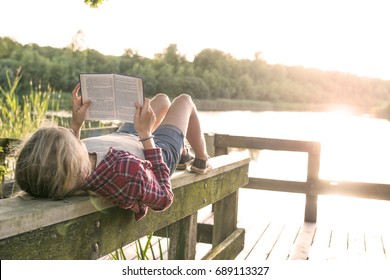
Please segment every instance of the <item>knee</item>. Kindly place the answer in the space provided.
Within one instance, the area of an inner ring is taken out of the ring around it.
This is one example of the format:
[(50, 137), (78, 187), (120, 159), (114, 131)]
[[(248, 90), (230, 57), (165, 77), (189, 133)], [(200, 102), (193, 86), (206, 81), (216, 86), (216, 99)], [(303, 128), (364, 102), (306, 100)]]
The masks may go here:
[(163, 93), (158, 93), (158, 95), (157, 93), (153, 99), (157, 100), (158, 104), (159, 104), (165, 107), (169, 108), (169, 107), (171, 104), (170, 98), (165, 94)]
[(160, 93), (156, 94), (154, 98), (158, 99), (164, 102), (169, 102), (170, 104), (170, 100), (168, 96), (164, 93)]
[(181, 94), (175, 98), (175, 100), (189, 104), (193, 105), (194, 104), (191, 96), (187, 94)]

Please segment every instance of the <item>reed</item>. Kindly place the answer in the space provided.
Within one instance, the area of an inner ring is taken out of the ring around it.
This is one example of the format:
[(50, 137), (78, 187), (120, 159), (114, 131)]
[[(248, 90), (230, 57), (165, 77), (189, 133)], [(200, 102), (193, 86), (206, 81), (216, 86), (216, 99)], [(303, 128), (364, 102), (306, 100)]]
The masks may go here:
[[(161, 243), (161, 239), (159, 238), (157, 243), (158, 249), (158, 254), (160, 255), (156, 255), (155, 250), (152, 243), (152, 239), (154, 235), (154, 232), (146, 236), (146, 241), (145, 245), (142, 244), (141, 239), (139, 239), (134, 242), (136, 253), (136, 255), (138, 260), (150, 260), (150, 254), (152, 260), (164, 260), (164, 254)], [(120, 248), (110, 254), (110, 258), (113, 260), (127, 260), (126, 255), (123, 248)], [(148, 252), (150, 252), (149, 256), (148, 257)]]
[[(12, 81), (7, 71), (6, 75), (7, 85), (7, 89), (0, 86), (0, 96), (1, 100), (0, 109), (0, 124), (1, 128), (0, 135), (1, 138), (17, 138), (21, 139), (39, 127), (44, 121), (48, 121), (46, 115), (50, 105), (51, 108), (58, 108), (58, 102), (54, 97), (54, 91), (49, 87), (44, 92), (39, 85), (35, 90), (31, 83), (31, 89), (29, 94), (25, 94), (20, 97), (16, 94), (16, 91), (21, 78), (20, 70), (19, 68), (14, 79)], [(53, 117), (50, 121), (54, 121)]]

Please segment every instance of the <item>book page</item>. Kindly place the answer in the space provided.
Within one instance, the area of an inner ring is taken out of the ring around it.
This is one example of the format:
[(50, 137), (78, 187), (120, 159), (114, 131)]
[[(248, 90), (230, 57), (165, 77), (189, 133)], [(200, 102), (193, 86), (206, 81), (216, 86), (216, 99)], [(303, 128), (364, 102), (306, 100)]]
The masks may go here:
[(81, 91), (83, 100), (88, 100), (89, 98), (92, 102), (90, 106), (87, 111), (87, 115), (86, 119), (91, 120), (116, 120), (115, 106), (114, 83), (113, 74), (80, 74)]
[(141, 78), (122, 75), (115, 75), (115, 85), (116, 103), (117, 117), (119, 120), (133, 123), (134, 119), (135, 111), (135, 103), (138, 102), (142, 105), (143, 103), (143, 83)]

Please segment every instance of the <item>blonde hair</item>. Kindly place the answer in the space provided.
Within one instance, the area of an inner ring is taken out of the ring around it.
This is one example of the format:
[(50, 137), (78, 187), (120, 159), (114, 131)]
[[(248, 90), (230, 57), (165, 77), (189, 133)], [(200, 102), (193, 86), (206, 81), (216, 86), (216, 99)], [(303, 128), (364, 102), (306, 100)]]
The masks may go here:
[(56, 199), (60, 199), (71, 194), (76, 191), (76, 187), (82, 183), (83, 175), (91, 173), (91, 165), (85, 151), (83, 151), (80, 141), (67, 129), (53, 125), (39, 128), (35, 131), (32, 136), (25, 141), (21, 146), (17, 154), (17, 158), (15, 170), (15, 180), (17, 185), (26, 192), (35, 197), (42, 197)]

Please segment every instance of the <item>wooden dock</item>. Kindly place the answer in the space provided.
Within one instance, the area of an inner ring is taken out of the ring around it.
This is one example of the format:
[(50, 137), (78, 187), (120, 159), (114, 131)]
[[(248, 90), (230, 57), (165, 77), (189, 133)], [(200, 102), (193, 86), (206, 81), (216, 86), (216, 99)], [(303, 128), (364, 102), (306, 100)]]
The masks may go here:
[[(112, 258), (109, 253), (123, 246), (126, 259), (137, 259), (136, 243), (146, 244), (145, 235), (154, 232), (152, 240), (154, 251), (146, 251), (148, 259), (229, 259), (262, 261), (303, 260), (315, 261), (330, 260), (390, 260), (390, 228), (386, 223), (390, 213), (390, 185), (353, 182), (328, 182), (320, 179), (318, 175), (321, 146), (314, 142), (221, 135), (215, 135), (214, 143), (216, 158), (211, 159), (215, 169), (208, 175), (198, 175), (182, 172), (174, 175), (172, 179), (175, 195), (175, 203), (164, 213), (149, 213), (141, 223), (135, 223), (130, 214), (108, 205), (109, 211), (98, 209), (86, 198), (72, 198), (67, 203), (49, 202), (43, 204), (38, 202), (2, 201), (0, 225), (0, 255), (5, 259), (30, 258), (81, 259)], [(232, 155), (225, 155), (231, 147), (236, 148), (279, 150), (304, 152), (308, 154), (307, 181), (289, 181), (248, 177), (249, 157), (236, 158)], [(85, 246), (74, 250), (75, 239)], [(70, 234), (64, 235), (60, 234), (64, 228)], [(52, 209), (57, 209), (58, 215), (53, 215)], [(54, 239), (52, 243), (47, 242), (48, 238)], [(113, 232), (117, 238), (112, 240)]]
[[(294, 194), (282, 192), (265, 191), (242, 188), (239, 193), (238, 228), (245, 228), (245, 242), (243, 250), (237, 255), (236, 260), (260, 261), (265, 260), (273, 261), (296, 260), (322, 261), (327, 260), (345, 260), (390, 261), (390, 227), (383, 223), (382, 217), (390, 215), (390, 201), (384, 201), (336, 196), (324, 196), (319, 198), (318, 205), (318, 219), (316, 223), (304, 222), (305, 197), (301, 194)], [(169, 242), (166, 238), (153, 237), (153, 247), (159, 260), (158, 247), (158, 239), (164, 251), (163, 259), (167, 259), (167, 249)], [(213, 218), (211, 207), (207, 207), (198, 212), (199, 223), (212, 223)], [(200, 259), (211, 248), (211, 244), (197, 243), (196, 259)], [(136, 247), (134, 243), (125, 247), (126, 259), (136, 259)], [(141, 244), (145, 244), (147, 239), (141, 239)], [(148, 257), (154, 259), (149, 250)], [(110, 255), (103, 258), (110, 259)]]
[(390, 215), (390, 201), (384, 201), (332, 196), (320, 197), (318, 203), (318, 215), (316, 223), (303, 222), (304, 204), (305, 200), (304, 195), (243, 189), (240, 191), (239, 214), (239, 226), (246, 229), (245, 249), (238, 255), (236, 259), (255, 260), (292, 260), (296, 259), (303, 260), (332, 260), (361, 259), (390, 260), (390, 227), (384, 222), (383, 217)]
[[(239, 190), (238, 215), (238, 227), (245, 229), (245, 242), (243, 250), (237, 255), (236, 260), (269, 260), (273, 261), (290, 260), (340, 260), (349, 259), (390, 260), (390, 229), (383, 218), (390, 216), (390, 185), (342, 182), (336, 185), (331, 182), (320, 180), (318, 176), (319, 165), (320, 147), (318, 143), (313, 142), (270, 139), (225, 135), (215, 135), (214, 139), (209, 141), (215, 148), (215, 154), (227, 154), (229, 147), (235, 148), (264, 149), (308, 152), (308, 158), (307, 181), (301, 182), (263, 179), (250, 177), (248, 185)], [(213, 223), (213, 215), (210, 207), (198, 211), (198, 223)], [(198, 243), (196, 247), (196, 259), (200, 259), (203, 254), (212, 248), (210, 244)], [(125, 248), (126, 258), (136, 259), (136, 249), (133, 243)], [(154, 236), (153, 241), (156, 247), (158, 239), (165, 249), (169, 246), (169, 241)], [(166, 259), (165, 253), (162, 257)]]

